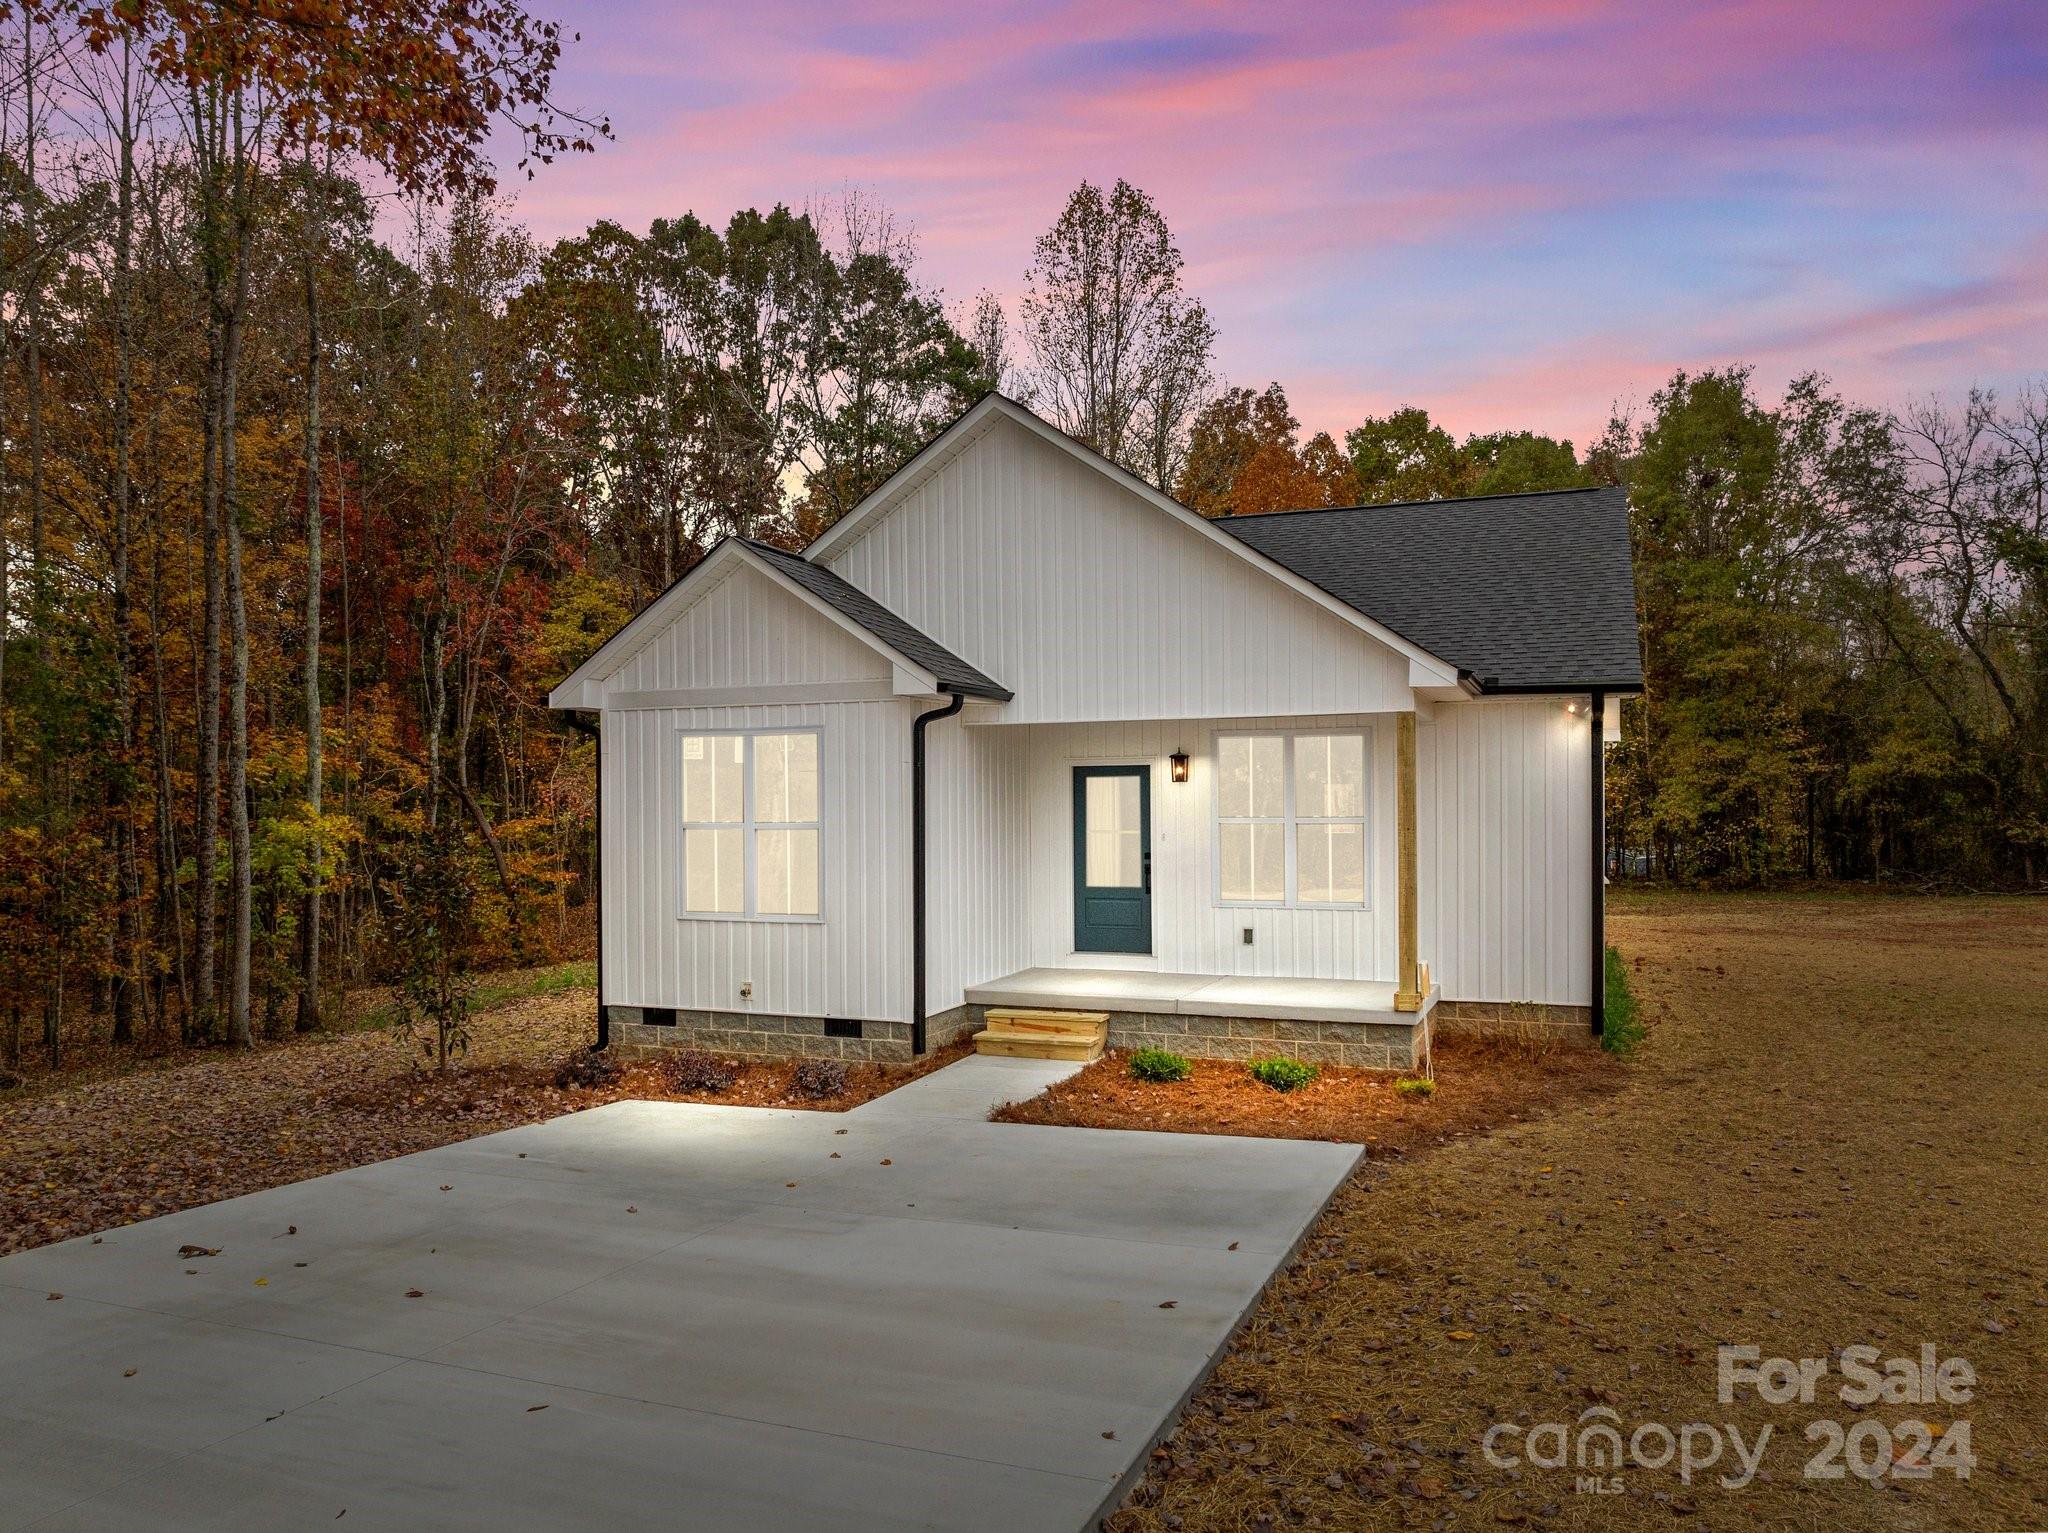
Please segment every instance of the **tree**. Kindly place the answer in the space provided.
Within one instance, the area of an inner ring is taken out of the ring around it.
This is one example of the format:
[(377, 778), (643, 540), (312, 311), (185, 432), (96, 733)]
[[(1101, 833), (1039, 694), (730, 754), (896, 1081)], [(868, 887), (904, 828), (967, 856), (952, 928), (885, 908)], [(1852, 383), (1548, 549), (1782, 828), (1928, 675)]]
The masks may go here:
[(1187, 431), (1210, 386), (1214, 330), (1202, 305), (1182, 289), (1183, 258), (1156, 206), (1145, 193), (1120, 179), (1108, 193), (1085, 180), (1035, 247), (1022, 304), (1022, 326), (1032, 351), (1028, 380), (1034, 404), (1063, 429), (1118, 464), (1166, 489), (1176, 477)]
[(1261, 394), (1244, 387), (1226, 390), (1201, 411), (1193, 424), (1186, 464), (1176, 484), (1177, 499), (1206, 516), (1241, 515), (1355, 503), (1359, 496), (1351, 467), (1327, 433), (1319, 433), (1305, 445), (1298, 444), (1299, 423), (1292, 414), (1280, 383), (1274, 382)]

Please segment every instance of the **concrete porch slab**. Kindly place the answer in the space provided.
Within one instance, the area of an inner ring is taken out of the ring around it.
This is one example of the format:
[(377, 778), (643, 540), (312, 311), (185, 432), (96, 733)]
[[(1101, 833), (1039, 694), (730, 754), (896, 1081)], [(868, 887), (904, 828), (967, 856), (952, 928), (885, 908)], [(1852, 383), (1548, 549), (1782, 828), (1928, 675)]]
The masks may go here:
[(1425, 1014), (1394, 1011), (1392, 982), (1247, 976), (1224, 976), (1101, 969), (1034, 967), (966, 989), (965, 999), (971, 1005), (1093, 1009), (1117, 1013), (1202, 1015), (1235, 1018), (1413, 1025)]

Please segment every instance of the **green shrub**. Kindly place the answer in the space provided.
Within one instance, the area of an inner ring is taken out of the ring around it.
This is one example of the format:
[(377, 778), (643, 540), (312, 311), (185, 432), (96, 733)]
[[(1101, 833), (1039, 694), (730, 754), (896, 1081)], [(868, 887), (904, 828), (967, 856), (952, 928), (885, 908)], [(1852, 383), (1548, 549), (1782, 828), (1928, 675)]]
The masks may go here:
[(1162, 1049), (1148, 1047), (1135, 1050), (1128, 1058), (1128, 1068), (1130, 1075), (1137, 1079), (1152, 1082), (1172, 1082), (1186, 1079), (1192, 1073), (1192, 1062), (1184, 1056)]
[(554, 1082), (558, 1089), (593, 1089), (615, 1084), (622, 1073), (618, 1061), (594, 1048), (575, 1053), (559, 1067)]
[(1437, 1085), (1433, 1079), (1417, 1077), (1399, 1078), (1395, 1083), (1395, 1089), (1401, 1095), (1419, 1098), (1427, 1098), (1433, 1095)]
[(1254, 1078), (1277, 1091), (1290, 1092), (1307, 1085), (1316, 1079), (1320, 1072), (1316, 1065), (1292, 1058), (1282, 1056), (1251, 1061), (1248, 1068)]
[(1600, 1040), (1603, 1048), (1618, 1055), (1627, 1055), (1644, 1039), (1645, 1031), (1624, 961), (1616, 948), (1609, 946), (1605, 955), (1605, 984), (1604, 1025)]

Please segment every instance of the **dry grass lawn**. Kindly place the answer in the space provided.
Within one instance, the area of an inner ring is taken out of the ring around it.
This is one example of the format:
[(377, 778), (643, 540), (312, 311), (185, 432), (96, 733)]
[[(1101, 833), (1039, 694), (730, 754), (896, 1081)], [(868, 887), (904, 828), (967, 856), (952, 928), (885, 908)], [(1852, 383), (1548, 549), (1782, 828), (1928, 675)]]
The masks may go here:
[[(1656, 896), (1616, 899), (1610, 935), (1629, 961), (1651, 1030), (1621, 1089), (1364, 1173), (1340, 1195), (1154, 1460), (1152, 1472), (1110, 1524), (1114, 1532), (1268, 1528), (1942, 1530), (2048, 1529), (2048, 905), (2038, 900)], [(1624, 1423), (1735, 1423), (1749, 1443), (1770, 1424), (1762, 1477), (1739, 1492), (1665, 1469), (1624, 1468), (1620, 1495), (1576, 1494), (1572, 1470), (1491, 1468), (1479, 1450), (1491, 1423), (1569, 1421), (1603, 1405)], [(1827, 1390), (1812, 1407), (1716, 1399), (1716, 1345), (1754, 1343), (1767, 1356), (1824, 1357), (1860, 1342), (1912, 1356), (1924, 1341), (1975, 1366), (1980, 1387), (1967, 1407), (1849, 1409)], [(1969, 1419), (1978, 1467), (1969, 1479), (1807, 1481), (1811, 1419), (1902, 1421)]]

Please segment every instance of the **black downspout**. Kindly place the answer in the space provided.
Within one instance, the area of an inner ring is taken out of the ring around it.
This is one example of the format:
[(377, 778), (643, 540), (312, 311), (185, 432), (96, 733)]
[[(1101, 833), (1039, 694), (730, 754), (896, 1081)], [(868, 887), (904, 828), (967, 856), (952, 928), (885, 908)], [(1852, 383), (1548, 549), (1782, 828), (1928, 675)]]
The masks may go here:
[(925, 734), (928, 723), (959, 714), (966, 700), (962, 693), (952, 692), (946, 705), (915, 716), (912, 733), (913, 990), (911, 1047), (914, 1058), (926, 1053), (926, 924), (927, 896), (926, 853), (926, 759)]
[(597, 714), (598, 722), (593, 724), (574, 712), (566, 715), (572, 726), (592, 740), (595, 748), (594, 778), (595, 844), (593, 853), (592, 880), (593, 896), (596, 902), (596, 953), (597, 1027), (595, 1049), (604, 1050), (609, 1044), (609, 1015), (605, 1001), (604, 964), (602, 862), (603, 826), (603, 750), (601, 724), (602, 714)]
[(1605, 844), (1604, 807), (1604, 729), (1605, 693), (1595, 689), (1590, 695), (1590, 796), (1592, 979), (1591, 1000), (1591, 1024), (1595, 1039), (1604, 1038), (1606, 950), (1604, 928)]

